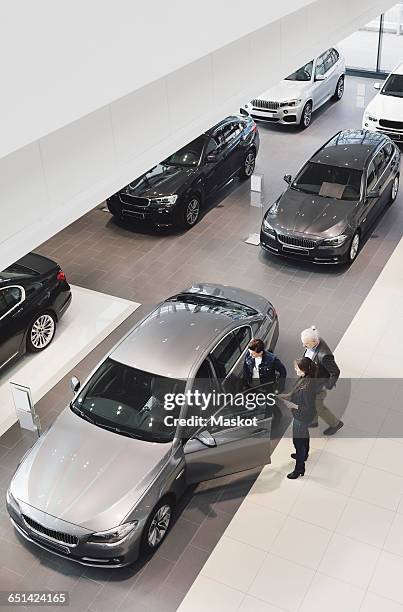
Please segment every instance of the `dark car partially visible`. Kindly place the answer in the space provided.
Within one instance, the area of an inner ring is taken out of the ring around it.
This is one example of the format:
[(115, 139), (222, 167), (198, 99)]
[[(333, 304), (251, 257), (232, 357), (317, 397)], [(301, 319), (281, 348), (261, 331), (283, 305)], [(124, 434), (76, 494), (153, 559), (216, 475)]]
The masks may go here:
[(7, 365), (26, 352), (39, 352), (48, 347), (54, 338), (57, 323), (68, 307), (71, 301), (71, 290), (66, 278), (65, 274), (57, 263), (43, 256), (34, 253), (30, 253), (0, 273), (0, 369)]
[(255, 161), (259, 148), (259, 134), (255, 123), (250, 116), (230, 116), (147, 172), (107, 200), (108, 208), (114, 216), (122, 221), (143, 221), (159, 226), (168, 226), (173, 225), (187, 229), (195, 225), (200, 216), (201, 210), (207, 198), (222, 187), (233, 177), (237, 175), (242, 179), (248, 179), (254, 171)]
[(400, 150), (386, 135), (365, 130), (346, 130), (338, 133), (319, 149), (303, 167), (293, 180), (290, 174), (284, 177), (289, 186), (265, 214), (261, 229), (260, 242), (263, 249), (273, 254), (327, 264), (352, 263), (358, 254), (364, 238), (386, 206), (395, 201), (398, 192), (400, 172)]

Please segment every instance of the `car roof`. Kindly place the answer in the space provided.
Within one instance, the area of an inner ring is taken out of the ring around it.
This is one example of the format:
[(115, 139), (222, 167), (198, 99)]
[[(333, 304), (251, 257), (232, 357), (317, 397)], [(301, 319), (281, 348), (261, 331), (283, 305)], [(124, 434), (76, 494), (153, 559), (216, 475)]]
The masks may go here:
[[(162, 303), (125, 338), (109, 355), (111, 359), (135, 368), (170, 378), (185, 379), (191, 375), (195, 363), (201, 359), (203, 354), (211, 349), (223, 333), (250, 321), (251, 316), (236, 309), (226, 308), (219, 305), (219, 301), (208, 296), (202, 305), (196, 303), (200, 297), (189, 294), (181, 294)], [(189, 296), (190, 304), (183, 296)]]
[(214, 133), (217, 129), (231, 121), (250, 121), (252, 120), (250, 116), (246, 115), (236, 114), (238, 115), (233, 115), (229, 116), (222, 120), (212, 127), (205, 132), (206, 135), (210, 135)]
[(341, 167), (347, 167), (362, 170), (366, 167), (368, 160), (382, 143), (388, 140), (383, 134), (366, 130), (358, 129), (360, 130), (345, 130), (338, 133), (334, 136), (319, 150), (313, 155), (310, 161), (317, 163), (321, 163)]

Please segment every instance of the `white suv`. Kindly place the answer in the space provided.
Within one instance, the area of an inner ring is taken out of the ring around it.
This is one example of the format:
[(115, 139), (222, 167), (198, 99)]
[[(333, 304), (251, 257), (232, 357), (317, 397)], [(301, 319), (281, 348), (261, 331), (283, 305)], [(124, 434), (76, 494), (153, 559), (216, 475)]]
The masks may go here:
[(374, 131), (378, 131), (387, 134), (392, 140), (399, 141), (403, 141), (403, 64), (400, 64), (387, 78), (383, 85), (379, 83), (375, 83), (374, 88), (380, 90), (367, 106), (364, 113), (362, 127)]
[(314, 60), (312, 60), (275, 86), (265, 92), (244, 107), (254, 119), (286, 124), (298, 124), (303, 128), (307, 128), (311, 124), (312, 113), (332, 97), (336, 101), (342, 98), (344, 91), (345, 63), (344, 58), (336, 48), (330, 48)]

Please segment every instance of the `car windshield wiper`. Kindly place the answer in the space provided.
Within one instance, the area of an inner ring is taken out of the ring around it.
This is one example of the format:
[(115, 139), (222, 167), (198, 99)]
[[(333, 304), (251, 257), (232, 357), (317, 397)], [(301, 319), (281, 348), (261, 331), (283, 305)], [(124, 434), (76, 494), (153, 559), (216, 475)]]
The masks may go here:
[(76, 414), (82, 418), (93, 424), (95, 424), (95, 422), (92, 417), (91, 417), (86, 413), (80, 409), (72, 402), (70, 402), (70, 407), (73, 411)]
[(95, 422), (96, 425), (100, 427), (114, 432), (123, 435), (136, 439), (144, 439), (140, 436), (135, 434), (134, 433), (124, 429), (123, 430), (116, 426), (114, 426), (98, 423), (100, 422)]

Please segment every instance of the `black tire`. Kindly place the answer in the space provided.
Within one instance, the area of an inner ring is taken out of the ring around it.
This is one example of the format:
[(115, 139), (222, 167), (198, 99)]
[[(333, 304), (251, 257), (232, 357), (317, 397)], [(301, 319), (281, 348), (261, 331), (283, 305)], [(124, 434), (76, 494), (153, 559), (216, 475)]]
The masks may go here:
[(340, 101), (344, 94), (344, 86), (345, 82), (344, 75), (341, 75), (338, 80), (335, 91), (332, 97), (333, 101)]
[(394, 204), (392, 203), (395, 202), (398, 193), (399, 187), (400, 174), (397, 174), (394, 179), (391, 190), (390, 200), (390, 204)]
[(356, 231), (353, 236), (350, 242), (349, 249), (347, 255), (347, 261), (348, 265), (351, 265), (355, 260), (359, 252), (361, 244), (361, 236), (359, 231)]
[(198, 221), (200, 217), (200, 213), (201, 205), (200, 197), (196, 195), (192, 195), (186, 203), (182, 207), (180, 210), (180, 216), (178, 224), (181, 227), (185, 229), (189, 229), (195, 225)]
[(308, 101), (305, 105), (302, 112), (300, 121), (300, 125), (301, 129), (307, 129), (310, 125), (312, 121), (312, 102)]
[(241, 167), (239, 175), (241, 180), (247, 180), (251, 177), (253, 173), (255, 168), (256, 158), (256, 152), (254, 148), (250, 148), (246, 153), (244, 159), (242, 167)]
[[(142, 550), (146, 553), (151, 553), (158, 549), (164, 540), (168, 532), (172, 522), (173, 508), (173, 503), (170, 497), (164, 497), (159, 501), (150, 514), (143, 530), (141, 544)], [(162, 537), (158, 540), (158, 536), (161, 535), (161, 530), (155, 527), (155, 522), (153, 523), (154, 520), (164, 507), (163, 513), (169, 514), (166, 527), (162, 533)], [(153, 539), (155, 543), (152, 543)]]
[(47, 348), (53, 340), (56, 330), (56, 316), (52, 313), (47, 311), (41, 313), (36, 316), (29, 326), (27, 332), (27, 351), (33, 353), (38, 353)]

